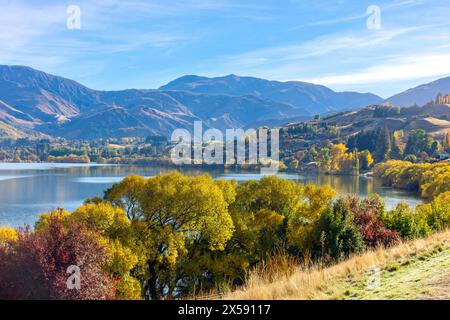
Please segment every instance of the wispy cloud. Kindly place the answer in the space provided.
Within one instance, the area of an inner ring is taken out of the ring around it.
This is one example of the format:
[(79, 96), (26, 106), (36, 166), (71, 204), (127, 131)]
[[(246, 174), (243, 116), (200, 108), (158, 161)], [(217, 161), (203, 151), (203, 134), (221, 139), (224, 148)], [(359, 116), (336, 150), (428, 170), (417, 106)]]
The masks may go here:
[(4, 1), (0, 1), (1, 10), (0, 11), (0, 45), (3, 50), (10, 50), (19, 48), (25, 45), (34, 39), (45, 34), (59, 23), (63, 26), (66, 18), (65, 13), (65, 7), (56, 5), (35, 7), (31, 7), (18, 2)]
[(307, 26), (317, 26), (330, 25), (344, 23), (357, 20), (366, 18), (368, 16), (365, 14), (358, 14), (360, 15), (345, 16), (332, 19), (322, 20), (307, 24)]
[(422, 5), (429, 1), (427, 0), (397, 0), (384, 6), (383, 9), (388, 9), (405, 7), (409, 7), (421, 5)]
[[(339, 54), (344, 56), (358, 51), (364, 53), (375, 48), (379, 48), (396, 39), (421, 29), (417, 27), (415, 28), (407, 28), (387, 30), (387, 29), (374, 33), (369, 33), (365, 32), (358, 34), (350, 32), (327, 35), (312, 40), (297, 44), (292, 44), (275, 47), (265, 48), (248, 52), (233, 56), (220, 58), (223, 62), (219, 69), (220, 70), (228, 69), (233, 70), (240, 69), (245, 72), (257, 72), (257, 68), (270, 70), (276, 78), (292, 79), (294, 73), (298, 68), (309, 64), (309, 61), (316, 59), (319, 61), (324, 58), (332, 60), (327, 60), (329, 66), (339, 62), (333, 60), (333, 55), (336, 59)], [(281, 69), (294, 71), (289, 75), (274, 74)], [(328, 67), (325, 65), (317, 65), (317, 67)]]
[[(332, 18), (319, 20), (299, 26), (292, 29), (301, 29), (306, 27), (327, 26), (339, 24), (344, 24), (360, 20), (368, 19), (368, 15), (365, 11), (361, 10), (358, 14), (344, 15), (338, 15)], [(407, 7), (412, 7), (422, 5), (428, 0), (397, 0), (384, 5), (379, 6), (383, 14), (387, 13), (391, 10), (403, 9)], [(376, 2), (373, 3), (376, 5)]]
[(422, 55), (402, 57), (398, 59), (390, 61), (384, 64), (375, 65), (365, 69), (353, 71), (352, 73), (344, 73), (336, 75), (327, 75), (322, 77), (307, 79), (310, 82), (333, 86), (334, 85), (356, 85), (361, 83), (368, 84), (374, 84), (386, 82), (422, 79), (430, 77), (440, 77), (450, 75), (450, 53), (446, 54), (436, 54)]
[[(450, 43), (450, 35), (447, 23), (440, 23), (437, 19), (437, 23), (417, 25), (410, 27), (387, 28), (374, 32), (363, 29), (357, 32), (353, 31), (330, 34), (296, 44), (291, 44), (259, 49), (229, 57), (222, 57), (223, 64), (219, 67), (206, 70), (205, 74), (212, 76), (227, 73), (236, 73), (286, 81), (291, 80), (307, 81), (346, 90), (362, 87), (368, 88), (373, 85), (372, 91), (376, 91), (380, 84), (424, 79), (443, 76), (450, 74), (450, 47), (446, 44)], [(391, 86), (377, 92), (388, 96), (398, 88)]]
[(87, 59), (94, 59), (93, 55), (114, 54), (144, 50), (148, 48), (159, 48), (164, 49), (196, 38), (196, 36), (174, 28), (169, 25), (161, 23), (153, 30), (143, 30), (138, 23), (130, 29), (130, 16), (137, 20), (154, 17), (160, 19), (167, 15), (177, 15), (196, 10), (218, 10), (225, 7), (226, 2), (222, 0), (212, 3), (208, 1), (181, 1), (171, 4), (166, 1), (118, 1), (114, 0), (98, 1), (78, 1), (82, 15), (82, 29), (78, 31), (69, 31), (66, 27), (66, 22), (68, 15), (66, 11), (68, 4), (63, 2), (53, 3), (31, 4), (25, 1), (12, 1), (0, 0), (0, 63), (15, 64), (26, 64), (50, 71), (59, 65), (64, 67), (76, 58), (84, 58), (86, 64), (91, 64)]
[(253, 65), (258, 60), (261, 64), (268, 63), (288, 61), (310, 58), (318, 56), (323, 56), (341, 50), (350, 50), (365, 48), (375, 47), (408, 33), (417, 30), (416, 28), (406, 28), (404, 29), (383, 30), (376, 33), (357, 35), (353, 33), (328, 35), (323, 37), (319, 37), (310, 41), (297, 44), (292, 44), (283, 46), (267, 48), (253, 51), (238, 55), (229, 59), (230, 64), (236, 63), (243, 67), (248, 60)]

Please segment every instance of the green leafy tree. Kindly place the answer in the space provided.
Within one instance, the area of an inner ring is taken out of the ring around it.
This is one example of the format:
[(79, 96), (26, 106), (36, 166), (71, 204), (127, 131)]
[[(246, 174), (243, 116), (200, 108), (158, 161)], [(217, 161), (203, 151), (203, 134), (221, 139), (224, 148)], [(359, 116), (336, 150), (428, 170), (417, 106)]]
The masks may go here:
[(413, 239), (417, 238), (421, 236), (426, 236), (430, 231), (429, 227), (426, 220), (426, 216), (414, 211), (409, 205), (404, 202), (400, 202), (394, 209), (383, 214), (382, 219), (386, 227), (391, 230), (395, 230), (399, 232), (403, 239)]
[(443, 150), (441, 143), (438, 141), (434, 141), (432, 144), (430, 149), (431, 155), (433, 155), (435, 156), (442, 152)]
[(408, 139), (405, 150), (405, 154), (408, 155), (410, 154), (418, 156), (422, 152), (430, 153), (431, 145), (432, 147), (433, 140), (432, 136), (428, 134), (422, 129), (416, 129), (409, 132)]
[(343, 199), (339, 199), (334, 205), (329, 207), (321, 216), (312, 228), (306, 248), (308, 248), (315, 257), (325, 259), (328, 257), (334, 260), (341, 260), (346, 258), (352, 253), (360, 252), (366, 249), (361, 232), (355, 222), (354, 216), (348, 209)]
[(378, 136), (376, 141), (376, 145), (374, 153), (374, 158), (376, 162), (380, 162), (388, 160), (390, 152), (391, 152), (391, 138), (389, 130), (386, 127), (382, 128), (378, 131)]

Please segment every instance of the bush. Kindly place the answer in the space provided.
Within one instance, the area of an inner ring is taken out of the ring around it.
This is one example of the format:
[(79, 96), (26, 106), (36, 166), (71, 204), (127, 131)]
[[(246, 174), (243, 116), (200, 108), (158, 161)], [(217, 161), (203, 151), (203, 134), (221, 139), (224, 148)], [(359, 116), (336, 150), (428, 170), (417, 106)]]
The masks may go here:
[(407, 155), (404, 159), (404, 160), (412, 163), (416, 163), (417, 161), (417, 157), (414, 155), (411, 154)]
[(349, 211), (344, 201), (340, 198), (333, 206), (328, 208), (322, 215), (317, 222), (312, 231), (310, 247), (311, 254), (316, 258), (325, 257), (329, 257), (334, 260), (343, 260), (352, 253), (361, 252), (365, 250), (365, 245), (361, 234), (358, 227), (355, 222), (354, 217)]
[(419, 205), (416, 210), (418, 214), (426, 216), (427, 224), (432, 230), (439, 231), (450, 227), (450, 192), (445, 192), (439, 196), (432, 202), (427, 204)]
[(403, 239), (414, 239), (419, 237), (428, 235), (430, 233), (430, 229), (427, 223), (426, 215), (420, 212), (415, 212), (407, 203), (401, 202), (394, 209), (383, 214), (382, 219), (386, 227), (391, 230), (395, 230), (399, 232)]
[[(74, 224), (71, 229), (65, 230), (61, 222), (53, 218), (48, 225), (48, 232), (31, 233), (28, 229), (18, 232), (18, 239), (5, 246), (0, 246), (0, 299), (89, 299), (109, 299), (114, 297), (113, 280), (103, 272), (102, 268), (105, 262), (104, 248), (87, 232), (83, 226)], [(68, 272), (68, 266), (80, 266), (81, 274), (81, 288), (77, 290), (71, 290), (67, 288)]]
[(366, 246), (374, 248), (382, 245), (385, 246), (391, 246), (400, 243), (400, 234), (396, 231), (387, 230), (381, 218), (384, 212), (384, 202), (378, 195), (374, 194), (367, 197), (368, 198), (361, 199), (357, 196), (353, 195), (349, 195), (340, 199), (340, 204), (346, 207), (347, 210), (353, 214), (355, 222), (360, 231)]
[(368, 247), (375, 248), (381, 246), (389, 247), (398, 244), (401, 240), (399, 231), (388, 230), (385, 226), (382, 220), (376, 215), (369, 211), (361, 212), (355, 215), (356, 222), (359, 227), (365, 243)]
[(370, 195), (361, 201), (358, 197), (353, 197), (351, 196), (347, 197), (348, 207), (354, 215), (356, 223), (361, 233), (366, 246), (374, 248), (376, 247), (383, 246), (389, 247), (398, 244), (400, 241), (400, 234), (396, 231), (388, 230), (381, 219), (384, 212), (384, 204), (381, 198), (376, 195)]

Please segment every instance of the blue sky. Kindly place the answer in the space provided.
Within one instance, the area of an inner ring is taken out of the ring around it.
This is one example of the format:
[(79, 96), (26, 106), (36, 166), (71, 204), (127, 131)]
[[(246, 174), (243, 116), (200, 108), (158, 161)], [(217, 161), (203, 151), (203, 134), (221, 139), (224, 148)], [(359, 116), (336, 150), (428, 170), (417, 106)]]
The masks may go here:
[[(369, 91), (386, 97), (416, 85), (450, 75), (450, 4), (448, 0), (275, 0), (271, 1), (199, 0), (181, 0), (117, 1), (113, 0), (69, 1), (14, 1), (0, 0), (0, 64), (14, 64), (25, 65), (76, 80), (92, 88), (106, 90), (132, 88), (156, 88), (182, 75), (191, 74), (218, 76), (233, 74), (252, 76), (281, 81), (296, 80), (319, 83), (340, 91), (346, 90)], [(81, 30), (67, 29), (68, 5), (77, 5), (81, 10)], [(381, 8), (381, 30), (369, 29), (366, 23), (370, 15), (366, 13), (370, 4)]]

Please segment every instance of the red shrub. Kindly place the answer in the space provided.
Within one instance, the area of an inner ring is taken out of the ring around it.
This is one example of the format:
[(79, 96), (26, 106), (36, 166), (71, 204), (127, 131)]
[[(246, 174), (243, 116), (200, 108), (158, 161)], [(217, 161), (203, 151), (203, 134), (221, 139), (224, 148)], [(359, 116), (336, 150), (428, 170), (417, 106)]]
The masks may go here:
[[(114, 297), (113, 282), (102, 270), (105, 260), (105, 251), (91, 235), (79, 224), (73, 224), (67, 231), (61, 223), (54, 219), (49, 222), (48, 228), (45, 232), (33, 233), (27, 228), (21, 231), (18, 240), (10, 243), (6, 246), (0, 248), (0, 299), (108, 299)], [(66, 281), (72, 275), (67, 273), (68, 266), (79, 266), (81, 277), (81, 289), (68, 289)]]
[(361, 211), (354, 213), (355, 221), (359, 228), (364, 240), (365, 244), (370, 247), (387, 246), (391, 246), (400, 243), (400, 235), (397, 231), (393, 231), (386, 228), (378, 215), (370, 211)]
[(353, 214), (355, 218), (355, 222), (359, 228), (365, 243), (368, 247), (377, 247), (382, 245), (387, 247), (398, 244), (401, 239), (400, 235), (397, 231), (393, 231), (386, 228), (380, 216), (384, 209), (384, 202), (377, 196), (369, 196), (361, 201), (359, 197), (353, 196), (346, 197), (346, 202), (349, 209)]

